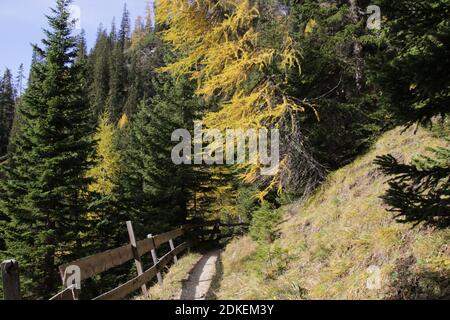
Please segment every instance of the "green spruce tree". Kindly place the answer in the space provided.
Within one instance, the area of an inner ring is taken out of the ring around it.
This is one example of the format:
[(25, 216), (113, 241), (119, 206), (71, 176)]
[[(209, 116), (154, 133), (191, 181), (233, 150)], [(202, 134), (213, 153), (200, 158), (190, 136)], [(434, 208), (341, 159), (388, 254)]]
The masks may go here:
[(329, 170), (335, 170), (348, 163), (367, 149), (371, 144), (383, 131), (391, 126), (387, 113), (379, 103), (379, 88), (370, 83), (365, 62), (369, 53), (373, 51), (373, 41), (366, 41), (370, 32), (366, 27), (366, 17), (359, 13), (368, 5), (368, 1), (326, 1), (304, 0), (291, 4), (291, 14), (293, 21), (293, 33), (303, 56), (302, 73), (293, 83), (292, 94), (301, 100), (305, 99), (316, 107), (319, 117), (310, 109), (300, 116), (301, 126), (315, 158)]
[[(450, 8), (448, 1), (434, 0), (402, 0), (393, 2), (384, 0), (374, 2), (383, 8), (384, 21), (381, 45), (383, 50), (373, 58), (374, 80), (383, 90), (383, 100), (393, 114), (397, 124), (409, 126), (418, 124), (427, 126), (443, 133), (444, 138), (448, 138), (448, 117), (450, 110), (450, 77), (448, 71), (450, 67), (450, 25), (448, 19)], [(390, 154), (377, 158), (376, 162), (386, 174), (390, 176), (389, 189), (383, 198), (390, 208), (401, 221), (417, 224), (423, 222), (441, 227), (450, 227), (450, 148), (431, 149), (431, 156), (419, 156), (410, 164), (401, 163)]]
[(448, 1), (438, 0), (401, 0), (393, 2), (388, 0), (380, 0), (373, 2), (383, 9), (382, 35), (380, 42), (381, 52), (375, 56), (372, 62), (372, 79), (382, 87), (384, 101), (394, 113), (399, 124), (411, 125), (418, 122), (426, 125), (431, 123), (433, 118), (449, 116), (450, 108), (450, 78), (448, 72), (450, 68), (449, 48), (450, 38), (450, 24), (448, 20), (450, 13), (450, 5)]
[(10, 70), (6, 69), (2, 78), (0, 78), (0, 156), (2, 156), (6, 153), (11, 130), (13, 122), (15, 106), (15, 89), (13, 83), (12, 74)]
[(132, 121), (137, 112), (140, 101), (153, 97), (156, 91), (155, 87), (156, 85), (154, 80), (156, 77), (158, 72), (157, 68), (162, 67), (162, 59), (161, 57), (164, 53), (162, 49), (161, 42), (155, 32), (150, 29), (145, 29), (147, 33), (145, 35), (136, 46), (129, 54), (130, 66), (128, 77), (128, 82), (127, 99), (123, 110)]
[(78, 53), (76, 38), (71, 35), (73, 26), (69, 10), (70, 0), (57, 0), (51, 14), (47, 17), (50, 28), (45, 31), (42, 50), (35, 45), (35, 51), (41, 58), (34, 61), (30, 83), (20, 107), (21, 126), (14, 138), (15, 149), (10, 156), (1, 184), (0, 210), (7, 220), (5, 231), (7, 255), (20, 261), (22, 272), (22, 287), (24, 298), (47, 298), (56, 293), (60, 286), (61, 281), (58, 274), (57, 266), (73, 260), (83, 254), (82, 246), (85, 222), (88, 209), (88, 188), (89, 180), (85, 177), (90, 165), (87, 159), (92, 153), (92, 127), (89, 120), (89, 108), (83, 93), (80, 67), (75, 62)]
[(18, 73), (15, 80), (16, 80), (16, 90), (17, 98), (19, 98), (22, 96), (25, 86), (25, 79), (26, 79), (24, 70), (24, 66), (22, 63), (19, 67)]
[(376, 162), (382, 169), (384, 173), (391, 176), (389, 183), (389, 189), (383, 197), (384, 201), (391, 207), (391, 211), (395, 213), (400, 222), (410, 222), (417, 224), (424, 222), (430, 225), (441, 227), (450, 227), (450, 149), (446, 148), (436, 148), (430, 150), (434, 156), (422, 156), (418, 157), (410, 164), (402, 164), (391, 155), (379, 157)]
[(123, 11), (123, 14), (119, 31), (117, 36), (113, 30), (111, 33), (112, 49), (110, 58), (109, 85), (109, 90), (107, 102), (107, 110), (110, 115), (113, 122), (116, 122), (122, 114), (126, 99), (128, 85), (127, 64), (127, 56), (126, 52), (130, 45), (130, 23), (129, 12), (125, 3)]
[(176, 143), (171, 141), (171, 137), (174, 130), (182, 128), (193, 129), (193, 122), (198, 104), (198, 99), (192, 98), (193, 86), (186, 80), (177, 81), (161, 75), (158, 80), (158, 94), (147, 102), (143, 101), (140, 105), (135, 119), (131, 124), (127, 146), (124, 152), (122, 170), (119, 181), (119, 203), (122, 212), (128, 212), (132, 220), (137, 222), (136, 230), (144, 236), (143, 232), (152, 233), (159, 233), (164, 230), (169, 230), (184, 223), (189, 214), (189, 203), (192, 198), (194, 190), (200, 183), (191, 166), (177, 165), (172, 162), (171, 152)]
[(98, 30), (96, 43), (89, 57), (89, 68), (91, 71), (89, 74), (90, 89), (89, 87), (89, 99), (93, 115), (98, 118), (102, 113), (106, 111), (106, 103), (110, 89), (109, 90), (110, 64), (110, 58), (112, 47), (112, 42), (105, 29), (101, 25)]

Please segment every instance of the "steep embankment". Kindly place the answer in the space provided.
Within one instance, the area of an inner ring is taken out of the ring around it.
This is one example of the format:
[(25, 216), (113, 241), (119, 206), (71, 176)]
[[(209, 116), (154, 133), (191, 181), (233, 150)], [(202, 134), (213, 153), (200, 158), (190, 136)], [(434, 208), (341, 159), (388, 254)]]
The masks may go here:
[[(450, 298), (450, 230), (440, 230), (397, 223), (380, 198), (386, 188), (386, 178), (373, 163), (376, 156), (390, 153), (402, 161), (410, 161), (415, 155), (425, 152), (426, 148), (446, 145), (445, 141), (434, 137), (430, 132), (421, 129), (415, 135), (413, 129), (403, 132), (398, 128), (387, 133), (376, 143), (371, 151), (346, 167), (330, 175), (327, 181), (317, 193), (304, 205), (293, 205), (282, 209), (283, 222), (277, 226), (278, 238), (273, 244), (256, 243), (248, 236), (233, 240), (222, 253), (217, 264), (218, 273), (208, 296), (220, 299), (355, 299)], [(200, 258), (192, 259), (189, 255), (182, 259), (181, 266), (175, 266), (168, 274), (169, 279), (177, 279), (172, 275), (183, 274)], [(181, 292), (181, 284), (176, 281), (167, 281), (164, 292), (173, 291), (172, 297), (176, 298), (175, 292)], [(166, 295), (154, 294), (161, 289), (153, 289), (153, 298), (170, 298)]]
[(439, 230), (396, 223), (380, 197), (386, 188), (386, 177), (372, 164), (376, 156), (390, 153), (400, 160), (407, 161), (427, 148), (445, 145), (446, 141), (436, 138), (426, 130), (419, 130), (415, 136), (412, 128), (402, 134), (402, 129), (398, 128), (385, 134), (376, 144), (370, 152), (346, 167), (332, 174), (324, 185), (306, 204), (283, 209), (284, 220), (279, 226), (279, 239), (270, 245), (258, 245), (248, 237), (237, 239), (228, 245), (223, 255), (223, 273), (221, 282), (216, 291), (217, 298), (226, 299), (338, 299), (450, 298), (450, 230)]

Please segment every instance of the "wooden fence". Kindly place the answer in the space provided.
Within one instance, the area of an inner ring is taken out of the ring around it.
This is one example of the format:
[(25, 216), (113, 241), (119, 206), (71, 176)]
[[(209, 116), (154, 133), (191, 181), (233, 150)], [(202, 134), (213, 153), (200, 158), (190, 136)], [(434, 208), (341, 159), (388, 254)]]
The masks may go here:
[[(223, 224), (219, 221), (197, 222), (192, 222), (172, 231), (154, 236), (150, 235), (144, 240), (136, 241), (132, 225), (129, 220), (127, 227), (130, 243), (121, 247), (113, 249), (77, 260), (60, 266), (59, 271), (64, 286), (63, 290), (49, 300), (78, 300), (81, 281), (88, 279), (128, 262), (134, 260), (137, 272), (137, 276), (111, 290), (100, 295), (92, 300), (117, 300), (125, 298), (137, 290), (141, 289), (143, 295), (148, 296), (146, 285), (156, 277), (162, 286), (162, 271), (171, 262), (177, 263), (177, 256), (193, 245), (198, 241), (216, 240), (232, 236), (232, 234), (221, 234), (220, 227), (232, 227), (243, 226), (243, 224)], [(19, 267), (17, 261), (11, 260), (1, 263), (4, 295), (5, 300), (20, 300)], [(142, 266), (141, 257), (150, 252), (153, 262), (153, 266), (144, 271)], [(155, 251), (166, 243), (170, 243), (170, 251), (159, 259)], [(185, 235), (185, 241), (175, 247), (174, 240)], [(199, 234), (199, 240), (192, 236), (195, 232)]]

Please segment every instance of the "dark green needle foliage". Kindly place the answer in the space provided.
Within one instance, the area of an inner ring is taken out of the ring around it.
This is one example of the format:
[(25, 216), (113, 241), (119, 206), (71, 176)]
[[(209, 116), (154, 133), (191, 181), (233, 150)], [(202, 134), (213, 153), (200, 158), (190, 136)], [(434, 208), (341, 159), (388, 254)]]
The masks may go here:
[(446, 227), (450, 226), (450, 149), (442, 148), (435, 149), (430, 149), (433, 155), (428, 157), (421, 156), (416, 159), (410, 164), (404, 164), (400, 163), (391, 155), (379, 157), (376, 162), (382, 169), (385, 174), (392, 176), (389, 181), (389, 188), (383, 199), (391, 207), (391, 211), (395, 213), (400, 222), (411, 222), (417, 224), (422, 222), (439, 227)]
[[(383, 9), (385, 15), (384, 40), (384, 50), (376, 56), (374, 78), (383, 90), (383, 99), (388, 105), (398, 124), (410, 126), (415, 124), (428, 126), (433, 129), (448, 133), (448, 123), (446, 119), (450, 110), (450, 77), (448, 71), (450, 67), (450, 2), (446, 0), (403, 0), (401, 1), (376, 1)], [(433, 156), (420, 156), (410, 164), (402, 164), (390, 155), (378, 158), (376, 162), (386, 174), (393, 176), (389, 184), (390, 188), (383, 199), (403, 221), (419, 223), (424, 222), (448, 228), (450, 211), (449, 192), (450, 160), (450, 149), (446, 148), (431, 149)]]
[(1, 182), (1, 194), (0, 211), (7, 221), (4, 225), (7, 251), (7, 255), (20, 261), (22, 272), (22, 290), (27, 298), (47, 298), (56, 292), (61, 286), (56, 266), (69, 261), (83, 254), (83, 246), (84, 222), (88, 208), (87, 186), (89, 182), (85, 177), (85, 173), (89, 166), (88, 158), (92, 152), (91, 134), (92, 130), (88, 104), (84, 96), (80, 68), (75, 62), (77, 55), (77, 39), (71, 35), (73, 23), (70, 19), (69, 8), (71, 0), (58, 0), (48, 17), (49, 29), (45, 30), (45, 37), (42, 41), (43, 47), (34, 47), (42, 59), (33, 64), (31, 81), (20, 106), (21, 125), (14, 139), (15, 149), (11, 154)]
[(12, 74), (10, 70), (6, 69), (2, 77), (0, 77), (0, 156), (2, 156), (6, 153), (13, 122), (15, 107), (15, 89), (13, 85)]

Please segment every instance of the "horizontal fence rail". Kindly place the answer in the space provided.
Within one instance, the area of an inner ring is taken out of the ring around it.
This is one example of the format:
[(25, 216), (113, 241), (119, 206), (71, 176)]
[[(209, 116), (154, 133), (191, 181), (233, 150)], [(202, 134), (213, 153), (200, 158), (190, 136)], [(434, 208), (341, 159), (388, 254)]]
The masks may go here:
[[(65, 270), (70, 266), (76, 266), (80, 268), (81, 280), (86, 280), (123, 264), (134, 259), (134, 255), (131, 243), (118, 248), (113, 249), (77, 260), (60, 266), (59, 269), (61, 277), (64, 279)], [(137, 247), (138, 255), (142, 256), (152, 250), (157, 249), (163, 244), (184, 235), (186, 230), (190, 230), (198, 226), (187, 225), (178, 229), (150, 238), (143, 240), (137, 242)], [(209, 225), (209, 223), (205, 223), (205, 225)]]
[[(65, 279), (65, 270), (70, 266), (77, 266), (80, 268), (80, 272), (81, 280), (85, 280), (118, 266), (119, 266), (133, 259), (132, 245), (126, 245), (119, 248), (113, 249), (94, 255), (63, 265), (59, 267), (61, 278)], [(142, 253), (145, 253), (144, 249)]]
[[(127, 227), (130, 238), (130, 244), (109, 250), (76, 260), (70, 263), (64, 264), (59, 267), (59, 272), (65, 288), (49, 300), (77, 300), (80, 292), (81, 281), (89, 279), (128, 262), (134, 260), (136, 265), (137, 276), (113, 289), (93, 299), (94, 300), (114, 300), (123, 299), (141, 288), (143, 294), (147, 295), (146, 285), (158, 275), (158, 282), (162, 284), (162, 272), (171, 261), (178, 262), (177, 256), (194, 245), (197, 241), (216, 241), (233, 236), (233, 233), (221, 234), (220, 227), (248, 227), (245, 223), (233, 224), (222, 223), (218, 220), (212, 221), (196, 220), (171, 231), (154, 236), (150, 235), (147, 239), (136, 241), (131, 221), (127, 221)], [(2, 268), (5, 299), (20, 299), (19, 288), (18, 263), (13, 260), (2, 263)], [(150, 252), (153, 260), (153, 266), (144, 271), (140, 258)], [(170, 245), (170, 251), (159, 259), (156, 254), (156, 250), (166, 243)], [(174, 240), (183, 236), (188, 239), (175, 247)], [(74, 279), (80, 283), (71, 283), (74, 272), (79, 274)], [(193, 238), (194, 233), (199, 236), (199, 240)], [(9, 265), (15, 266), (14, 271)]]
[[(59, 269), (61, 277), (65, 283), (67, 267), (78, 267), (80, 274), (80, 281), (88, 279), (121, 265), (134, 259), (137, 267), (138, 275), (134, 278), (105, 293), (104, 293), (92, 300), (113, 300), (122, 299), (141, 288), (144, 295), (148, 295), (145, 285), (153, 280), (172, 261), (177, 261), (177, 256), (192, 246), (194, 242), (191, 240), (185, 242), (176, 247), (173, 247), (173, 240), (186, 235), (195, 230), (201, 229), (202, 233), (207, 233), (213, 236), (220, 233), (218, 229), (220, 225), (220, 221), (201, 221), (199, 222), (193, 222), (171, 231), (144, 239), (136, 242), (134, 239), (134, 233), (132, 229), (131, 222), (127, 222), (128, 229), (130, 236), (130, 244), (77, 260), (60, 266)], [(150, 252), (155, 255), (154, 260), (154, 265), (146, 271), (142, 271), (141, 257)], [(165, 243), (171, 243), (171, 251), (159, 259), (155, 256), (156, 249), (160, 248)], [(77, 298), (77, 294), (70, 294), (74, 291), (66, 289), (54, 297), (60, 297), (68, 298), (72, 297)], [(213, 226), (215, 229), (206, 231), (202, 229)], [(132, 245), (135, 241), (136, 248)]]
[(173, 259), (173, 257), (188, 248), (189, 244), (187, 243), (183, 243), (172, 251), (167, 254), (155, 265), (143, 273), (143, 274), (136, 277), (114, 289), (95, 298), (92, 300), (118, 300), (124, 298), (133, 292), (137, 290), (143, 285), (149, 282), (156, 276), (158, 272), (162, 271), (165, 266)]

